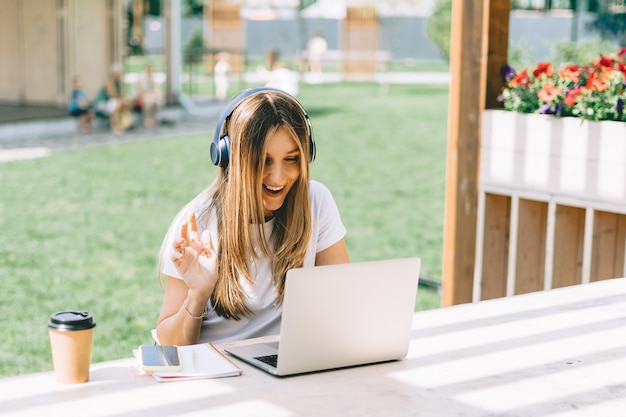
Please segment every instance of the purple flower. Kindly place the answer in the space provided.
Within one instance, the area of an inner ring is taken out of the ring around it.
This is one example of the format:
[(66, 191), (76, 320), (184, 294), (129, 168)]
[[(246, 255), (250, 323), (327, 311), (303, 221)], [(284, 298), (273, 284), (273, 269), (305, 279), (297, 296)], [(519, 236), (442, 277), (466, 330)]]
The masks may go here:
[(501, 69), (501, 73), (503, 77), (506, 82), (510, 81), (516, 74), (516, 70), (511, 66), (507, 64), (508, 65), (504, 65)]
[(563, 104), (559, 103), (556, 107), (554, 111), (554, 114), (559, 115), (561, 115), (564, 107)]
[(542, 114), (555, 114), (555, 113), (551, 108), (550, 104), (545, 104), (539, 108), (539, 113)]

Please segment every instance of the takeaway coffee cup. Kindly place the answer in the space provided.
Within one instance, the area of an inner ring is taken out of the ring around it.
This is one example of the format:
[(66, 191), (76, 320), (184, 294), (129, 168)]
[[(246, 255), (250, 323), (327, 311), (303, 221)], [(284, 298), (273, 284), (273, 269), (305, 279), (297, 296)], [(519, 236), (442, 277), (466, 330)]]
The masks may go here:
[(88, 382), (93, 340), (93, 328), (97, 325), (90, 312), (62, 311), (51, 315), (48, 323), (53, 362), (57, 380), (62, 383), (71, 384)]

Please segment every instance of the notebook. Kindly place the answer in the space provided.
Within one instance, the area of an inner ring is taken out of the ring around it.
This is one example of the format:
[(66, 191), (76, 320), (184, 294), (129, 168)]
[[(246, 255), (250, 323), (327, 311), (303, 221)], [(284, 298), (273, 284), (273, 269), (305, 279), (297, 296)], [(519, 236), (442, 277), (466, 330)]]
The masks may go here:
[(226, 352), (274, 375), (283, 376), (402, 359), (408, 352), (421, 263), (419, 257), (292, 269), (287, 272), (279, 343), (262, 343), (238, 346), (232, 345), (225, 348)]
[[(181, 368), (177, 370), (167, 371), (152, 371), (141, 368), (142, 347), (133, 350), (133, 354), (138, 360), (139, 364), (138, 368), (149, 374), (159, 382), (166, 382), (213, 378), (233, 377), (241, 375), (241, 370), (228, 358), (217, 349), (210, 343), (202, 343), (193, 345), (177, 346), (180, 360)], [(151, 345), (149, 348), (156, 347)]]
[(160, 382), (164, 382), (211, 378), (233, 377), (241, 375), (241, 370), (225, 356), (221, 353), (210, 343), (203, 343), (178, 347), (182, 366), (181, 370), (170, 372), (156, 372), (152, 373), (153, 378)]

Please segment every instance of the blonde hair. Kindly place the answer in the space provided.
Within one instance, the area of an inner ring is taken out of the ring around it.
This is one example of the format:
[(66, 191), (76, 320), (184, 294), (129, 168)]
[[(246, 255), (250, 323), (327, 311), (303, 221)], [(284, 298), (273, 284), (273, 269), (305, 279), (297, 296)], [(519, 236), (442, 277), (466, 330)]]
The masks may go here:
[[(246, 296), (240, 277), (252, 284), (254, 280), (249, 267), (250, 259), (267, 258), (272, 263), (273, 281), (277, 295), (275, 304), (281, 304), (284, 293), (285, 274), (289, 269), (302, 266), (311, 235), (311, 218), (309, 196), (309, 185), (310, 135), (308, 122), (301, 106), (294, 98), (285, 93), (274, 90), (264, 90), (247, 97), (235, 106), (227, 123), (231, 144), (229, 166), (221, 169), (215, 181), (183, 209), (172, 223), (164, 244), (185, 215), (191, 207), (210, 200), (208, 208), (198, 215), (199, 229), (208, 227), (210, 215), (216, 215), (218, 230), (218, 280), (210, 301), (218, 315), (238, 320), (252, 313), (246, 303)], [(300, 150), (300, 176), (287, 195), (282, 207), (274, 213), (274, 225), (270, 236), (266, 236), (264, 225), (265, 220), (262, 197), (262, 177), (268, 140), (278, 129), (284, 129), (292, 138)], [(163, 256), (170, 251), (162, 245), (159, 261), (159, 277), (162, 278)]]

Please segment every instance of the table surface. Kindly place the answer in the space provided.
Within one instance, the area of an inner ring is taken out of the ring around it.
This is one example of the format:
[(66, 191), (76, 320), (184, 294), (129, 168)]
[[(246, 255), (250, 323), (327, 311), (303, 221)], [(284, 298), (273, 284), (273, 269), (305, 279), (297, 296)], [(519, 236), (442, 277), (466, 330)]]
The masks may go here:
[(414, 315), (411, 344), (408, 356), (404, 360), (290, 377), (274, 377), (236, 360), (244, 373), (240, 377), (164, 383), (158, 383), (150, 377), (133, 373), (134, 359), (128, 359), (92, 364), (89, 383), (75, 385), (58, 384), (52, 371), (0, 379), (0, 414), (15, 416), (57, 415), (124, 416), (142, 415), (159, 416), (311, 416), (466, 416), (559, 416), (625, 416), (626, 408), (626, 277), (583, 285), (419, 312)]

